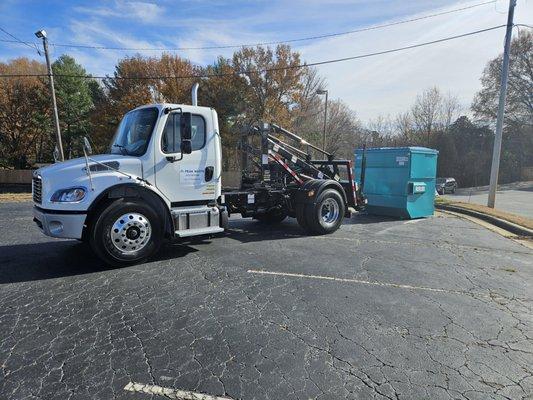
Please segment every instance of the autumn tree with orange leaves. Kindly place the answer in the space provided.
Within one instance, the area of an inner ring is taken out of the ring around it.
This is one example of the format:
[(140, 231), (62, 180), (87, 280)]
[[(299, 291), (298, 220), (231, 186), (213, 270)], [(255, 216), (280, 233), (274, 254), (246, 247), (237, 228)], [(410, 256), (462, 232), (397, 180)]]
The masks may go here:
[[(15, 79), (0, 79), (0, 159), (3, 167), (14, 168), (26, 168), (30, 162), (30, 158), (38, 161), (38, 155), (45, 147), (49, 149), (51, 142), (50, 104), (45, 81), (37, 77), (22, 77)], [(46, 73), (46, 66), (42, 63), (24, 58), (18, 58), (5, 63), (0, 63), (0, 74), (25, 74)]]
[[(325, 86), (323, 79), (318, 76), (317, 71), (303, 65), (299, 54), (286, 45), (280, 45), (274, 48), (265, 47), (243, 48), (234, 53), (231, 58), (220, 57), (212, 64), (205, 67), (195, 66), (188, 60), (172, 54), (150, 57), (136, 55), (119, 60), (112, 76), (105, 78), (99, 85), (94, 79), (88, 79), (87, 84), (83, 83), (84, 93), (90, 90), (91, 103), (84, 102), (83, 118), (88, 108), (89, 125), (77, 123), (76, 130), (90, 137), (97, 152), (106, 152), (116, 127), (125, 113), (141, 105), (164, 102), (183, 104), (191, 104), (190, 91), (195, 81), (200, 84), (199, 105), (211, 107), (217, 111), (226, 169), (238, 169), (239, 156), (237, 146), (241, 133), (251, 125), (263, 122), (274, 122), (314, 141), (322, 133), (323, 100), (316, 95), (316, 90)], [(30, 157), (35, 162), (43, 152), (49, 161), (54, 144), (49, 113), (49, 98), (45, 79), (4, 79), (2, 107), (9, 113), (9, 107), (16, 107), (13, 102), (20, 101), (13, 94), (16, 87), (22, 87), (30, 100), (17, 110), (26, 110), (34, 101), (32, 119), (45, 115), (43, 124), (21, 129), (17, 126), (6, 127), (2, 139), (7, 144), (2, 147), (4, 161), (9, 154)], [(328, 142), (328, 148), (335, 151), (342, 142), (339, 138), (351, 135), (353, 113), (344, 106), (336, 107), (334, 99), (328, 123), (336, 140)], [(5, 73), (18, 70), (32, 73), (45, 72), (44, 65), (27, 61), (25, 67), (13, 64)], [(59, 112), (63, 119), (76, 113), (66, 112), (70, 102), (59, 101)], [(67, 85), (68, 92), (75, 94), (69, 81), (83, 78), (58, 77), (58, 90), (62, 79)], [(68, 132), (74, 132), (72, 124), (61, 121), (67, 139), (71, 137)], [(81, 70), (71, 75), (84, 75), (85, 71), (66, 55), (61, 57)], [(21, 113), (9, 117), (4, 123), (23, 120)], [(35, 143), (42, 143), (47, 145), (39, 151), (31, 150)], [(72, 140), (71, 155), (76, 157), (75, 144)], [(22, 162), (9, 160), (8, 164), (22, 166)], [(29, 93), (38, 89), (39, 95)], [(337, 126), (343, 129), (332, 129)]]

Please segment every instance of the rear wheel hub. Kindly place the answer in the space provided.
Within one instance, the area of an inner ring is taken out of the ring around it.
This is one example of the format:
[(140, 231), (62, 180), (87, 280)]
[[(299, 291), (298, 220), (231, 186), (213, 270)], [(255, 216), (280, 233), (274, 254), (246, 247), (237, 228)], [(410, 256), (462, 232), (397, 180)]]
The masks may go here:
[(322, 220), (323, 225), (327, 226), (331, 226), (335, 224), (339, 218), (339, 210), (340, 208), (338, 203), (332, 198), (327, 198), (322, 204), (320, 212)]

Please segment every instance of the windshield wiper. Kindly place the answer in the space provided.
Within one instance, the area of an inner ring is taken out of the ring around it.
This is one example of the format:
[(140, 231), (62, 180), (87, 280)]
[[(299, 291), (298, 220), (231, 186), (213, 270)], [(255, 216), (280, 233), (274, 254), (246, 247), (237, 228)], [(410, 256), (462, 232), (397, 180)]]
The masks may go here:
[(127, 155), (127, 151), (125, 147), (125, 146), (117, 144), (113, 144), (112, 147), (116, 147), (119, 148), (122, 155)]

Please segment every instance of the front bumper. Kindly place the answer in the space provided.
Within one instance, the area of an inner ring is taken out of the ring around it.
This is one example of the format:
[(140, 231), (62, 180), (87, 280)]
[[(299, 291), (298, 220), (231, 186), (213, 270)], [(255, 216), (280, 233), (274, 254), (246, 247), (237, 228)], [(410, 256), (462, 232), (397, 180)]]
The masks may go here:
[(55, 212), (34, 207), (33, 210), (33, 220), (45, 235), (58, 238), (64, 238), (81, 239), (84, 225), (87, 215), (84, 213), (60, 213), (56, 211)]

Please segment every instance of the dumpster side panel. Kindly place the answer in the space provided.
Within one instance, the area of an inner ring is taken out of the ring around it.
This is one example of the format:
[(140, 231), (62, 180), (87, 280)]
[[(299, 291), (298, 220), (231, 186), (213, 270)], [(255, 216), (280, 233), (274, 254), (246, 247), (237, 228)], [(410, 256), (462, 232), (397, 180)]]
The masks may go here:
[[(405, 148), (372, 148), (366, 150), (366, 166), (365, 179), (363, 191), (368, 200), (366, 209), (370, 214), (386, 215), (404, 218), (418, 218), (432, 215), (434, 211), (434, 200), (437, 150), (415, 147)], [(355, 168), (354, 175), (356, 180), (359, 184), (361, 179), (362, 150), (355, 150)]]
[[(411, 155), (410, 180), (411, 184), (407, 200), (407, 210), (410, 218), (418, 218), (433, 215), (434, 208), (435, 185), (437, 162), (437, 152), (419, 152), (413, 151)], [(424, 186), (424, 191), (416, 191), (412, 184), (413, 183), (419, 184)]]
[[(372, 214), (393, 216), (405, 218), (409, 217), (407, 210), (405, 206), (407, 193), (407, 188), (406, 183), (409, 178), (409, 151), (405, 148), (386, 148), (382, 149), (369, 149), (366, 153), (366, 167), (364, 189), (364, 193), (368, 200), (367, 211)], [(363, 153), (356, 152), (356, 179), (360, 184), (361, 159), (358, 155)]]

